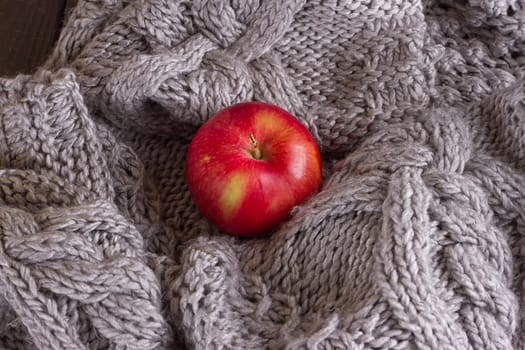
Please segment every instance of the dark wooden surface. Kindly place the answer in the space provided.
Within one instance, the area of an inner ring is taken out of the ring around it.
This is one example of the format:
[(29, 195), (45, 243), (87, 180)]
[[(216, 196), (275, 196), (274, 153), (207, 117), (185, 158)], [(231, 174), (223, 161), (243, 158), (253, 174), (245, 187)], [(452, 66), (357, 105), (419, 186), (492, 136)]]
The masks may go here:
[(0, 77), (13, 76), (20, 73), (28, 74), (35, 71), (38, 66), (42, 64), (50, 53), (59, 35), (66, 11), (76, 1), (60, 0), (0, 0)]

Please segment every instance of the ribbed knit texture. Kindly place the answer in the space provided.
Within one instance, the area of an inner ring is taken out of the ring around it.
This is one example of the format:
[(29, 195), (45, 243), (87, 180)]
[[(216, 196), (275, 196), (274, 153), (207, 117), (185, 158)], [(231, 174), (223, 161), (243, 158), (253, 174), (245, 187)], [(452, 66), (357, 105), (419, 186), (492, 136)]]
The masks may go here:
[[(33, 75), (0, 80), (0, 349), (143, 350), (185, 349), (524, 350), (525, 339), (525, 0), (81, 0), (71, 13), (50, 59)], [(198, 127), (220, 109), (243, 100), (271, 102), (288, 110), (310, 129), (322, 151), (324, 177), (323, 190), (295, 209), (270, 238), (238, 239), (219, 233), (195, 209), (183, 177), (186, 148)]]

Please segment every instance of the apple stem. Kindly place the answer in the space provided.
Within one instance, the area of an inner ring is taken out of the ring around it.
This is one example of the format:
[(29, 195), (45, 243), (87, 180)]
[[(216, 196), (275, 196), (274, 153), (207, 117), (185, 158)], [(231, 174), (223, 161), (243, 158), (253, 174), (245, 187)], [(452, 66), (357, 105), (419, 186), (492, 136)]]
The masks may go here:
[(249, 136), (250, 141), (252, 144), (252, 151), (250, 152), (253, 158), (259, 160), (262, 158), (262, 154), (260, 148), (259, 148), (254, 136), (251, 132)]
[(253, 133), (250, 133), (249, 136), (250, 142), (252, 143), (253, 147), (256, 147), (257, 145), (257, 141), (256, 141), (254, 136)]

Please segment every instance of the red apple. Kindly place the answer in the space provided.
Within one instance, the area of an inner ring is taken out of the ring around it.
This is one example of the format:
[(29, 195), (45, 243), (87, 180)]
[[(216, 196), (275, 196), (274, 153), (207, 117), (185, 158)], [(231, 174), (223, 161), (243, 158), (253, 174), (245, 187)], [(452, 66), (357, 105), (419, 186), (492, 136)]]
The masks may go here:
[(189, 145), (186, 162), (186, 180), (193, 200), (200, 212), (213, 224), (224, 232), (237, 236), (255, 236), (268, 233), (279, 225), (289, 214), (291, 209), (319, 190), (322, 180), (320, 152), (315, 141), (309, 132), (302, 124), (286, 111), (276, 106), (258, 102), (246, 102), (234, 105), (222, 110), (200, 127)]

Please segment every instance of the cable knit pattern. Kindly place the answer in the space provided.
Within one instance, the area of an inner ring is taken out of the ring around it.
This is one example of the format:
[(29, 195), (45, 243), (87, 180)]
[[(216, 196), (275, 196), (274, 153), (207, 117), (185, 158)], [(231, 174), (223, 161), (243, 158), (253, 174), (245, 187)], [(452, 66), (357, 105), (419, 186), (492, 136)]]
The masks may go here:
[[(194, 0), (81, 0), (69, 15), (53, 53), (34, 75), (0, 80), (0, 349), (327, 349), (516, 350), (525, 348), (525, 39), (525, 2), (521, 0), (450, 1), (446, 0)], [(266, 101), (290, 110), (311, 132), (322, 150), (324, 181), (321, 191), (296, 208), (269, 238), (240, 240), (221, 233), (201, 216), (193, 204), (184, 180), (184, 157), (194, 131), (220, 109), (240, 101)]]

